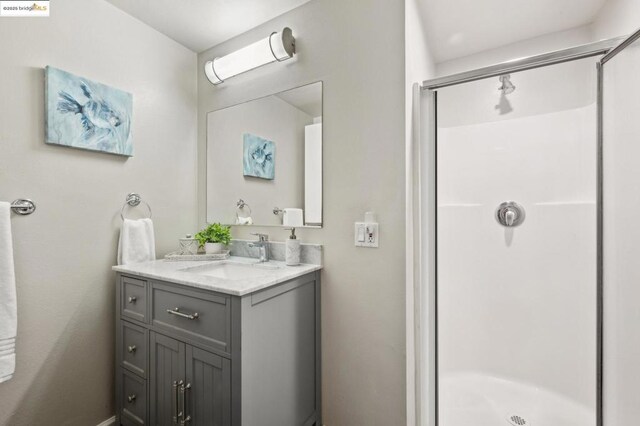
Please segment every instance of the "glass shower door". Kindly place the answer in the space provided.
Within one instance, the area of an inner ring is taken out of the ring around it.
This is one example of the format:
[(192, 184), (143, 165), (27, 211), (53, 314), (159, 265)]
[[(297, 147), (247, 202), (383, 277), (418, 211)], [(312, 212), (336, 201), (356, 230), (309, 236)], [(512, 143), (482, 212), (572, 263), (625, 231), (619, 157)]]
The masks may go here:
[(637, 389), (640, 384), (640, 180), (640, 52), (640, 31), (602, 59), (600, 69), (602, 105), (601, 129), (602, 135), (602, 210), (603, 226), (602, 245), (603, 264), (602, 279), (604, 295), (603, 374), (604, 395), (603, 402), (604, 426), (637, 424), (640, 417), (640, 394)]

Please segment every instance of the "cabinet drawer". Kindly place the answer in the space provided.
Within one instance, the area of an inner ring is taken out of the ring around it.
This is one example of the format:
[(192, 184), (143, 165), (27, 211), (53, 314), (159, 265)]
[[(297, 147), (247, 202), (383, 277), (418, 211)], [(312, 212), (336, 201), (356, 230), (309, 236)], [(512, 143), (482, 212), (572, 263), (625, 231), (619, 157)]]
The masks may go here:
[(121, 368), (122, 379), (121, 382), (122, 389), (120, 394), (121, 396), (120, 406), (122, 406), (120, 420), (123, 426), (136, 425), (147, 425), (147, 392), (145, 380)]
[(121, 316), (142, 322), (147, 322), (147, 281), (136, 279), (128, 277), (121, 277), (121, 298), (120, 302), (121, 310)]
[(125, 321), (121, 321), (122, 344), (121, 351), (122, 366), (146, 379), (147, 377), (148, 341), (148, 331), (144, 328), (134, 324), (129, 323)]
[(210, 347), (227, 353), (231, 352), (230, 332), (231, 322), (231, 299), (226, 296), (190, 290), (183, 287), (176, 287), (154, 282), (152, 286), (152, 322), (154, 327), (182, 335), (189, 339), (202, 343)]

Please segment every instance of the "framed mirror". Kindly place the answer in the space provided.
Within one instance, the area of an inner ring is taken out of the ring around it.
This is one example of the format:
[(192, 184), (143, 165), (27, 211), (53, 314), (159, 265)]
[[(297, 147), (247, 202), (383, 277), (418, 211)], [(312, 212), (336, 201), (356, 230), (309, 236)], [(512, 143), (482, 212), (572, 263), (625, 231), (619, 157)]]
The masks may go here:
[(297, 227), (322, 227), (322, 173), (323, 167), (322, 96), (323, 82), (317, 82), (207, 113), (207, 221), (233, 225), (245, 225)]

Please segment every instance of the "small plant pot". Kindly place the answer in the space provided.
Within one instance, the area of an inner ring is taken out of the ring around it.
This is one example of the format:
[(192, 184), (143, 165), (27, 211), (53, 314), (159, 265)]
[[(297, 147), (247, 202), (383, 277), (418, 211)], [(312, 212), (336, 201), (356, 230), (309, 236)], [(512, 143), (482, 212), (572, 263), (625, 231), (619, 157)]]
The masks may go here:
[(215, 254), (219, 253), (223, 251), (225, 246), (221, 243), (206, 243), (205, 246), (205, 250), (206, 254)]

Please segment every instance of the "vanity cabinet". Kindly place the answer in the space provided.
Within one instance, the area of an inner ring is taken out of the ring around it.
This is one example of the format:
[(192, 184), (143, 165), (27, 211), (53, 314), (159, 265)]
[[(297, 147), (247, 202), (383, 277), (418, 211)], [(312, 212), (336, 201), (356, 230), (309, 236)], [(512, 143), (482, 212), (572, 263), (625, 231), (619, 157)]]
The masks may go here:
[(187, 285), (118, 273), (117, 278), (116, 363), (116, 391), (117, 425), (266, 426), (320, 426), (320, 273), (316, 271), (311, 273), (240, 296), (191, 287)]
[(152, 331), (150, 335), (151, 357), (151, 374), (149, 382), (150, 398), (150, 423), (156, 425), (170, 425), (182, 423), (196, 425), (222, 426), (231, 424), (231, 365), (230, 360)]

